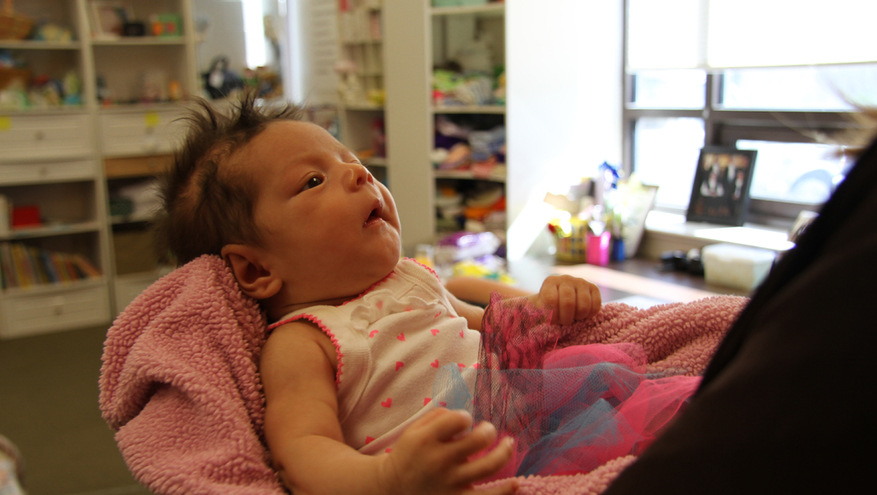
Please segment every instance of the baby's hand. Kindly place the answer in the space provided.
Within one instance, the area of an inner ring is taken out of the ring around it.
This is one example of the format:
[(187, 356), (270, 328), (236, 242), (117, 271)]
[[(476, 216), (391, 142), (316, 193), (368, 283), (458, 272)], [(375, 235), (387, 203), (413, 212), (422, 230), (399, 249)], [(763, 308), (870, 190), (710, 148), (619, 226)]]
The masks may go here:
[(532, 302), (545, 308), (553, 311), (552, 322), (565, 325), (594, 316), (600, 311), (602, 303), (601, 295), (597, 286), (583, 279), (567, 275), (551, 275), (544, 281), (539, 293), (529, 297)]
[[(444, 494), (465, 494), (474, 493), (473, 484), (495, 473), (510, 460), (513, 448), (510, 439), (502, 441), (495, 449), (476, 459), (470, 460), (471, 456), (480, 453), (493, 444), (497, 435), (496, 429), (489, 423), (481, 423), (470, 431), (473, 419), (469, 413), (438, 408), (430, 412), (407, 428), (391, 451), (383, 460), (381, 477), (389, 493)], [(514, 493), (517, 489), (517, 482), (511, 481), (485, 490), (478, 490), (477, 495), (502, 495)]]

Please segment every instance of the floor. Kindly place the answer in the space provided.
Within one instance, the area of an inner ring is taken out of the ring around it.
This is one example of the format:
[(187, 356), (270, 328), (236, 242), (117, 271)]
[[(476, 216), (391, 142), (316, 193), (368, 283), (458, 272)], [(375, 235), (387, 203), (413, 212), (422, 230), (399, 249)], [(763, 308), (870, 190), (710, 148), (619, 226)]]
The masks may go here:
[(29, 495), (149, 495), (149, 491), (138, 484), (130, 474), (114, 442), (112, 432), (100, 416), (98, 405), (98, 381), (102, 348), (106, 327), (100, 327), (0, 341), (0, 433), (18, 445), (26, 464), (26, 487)]

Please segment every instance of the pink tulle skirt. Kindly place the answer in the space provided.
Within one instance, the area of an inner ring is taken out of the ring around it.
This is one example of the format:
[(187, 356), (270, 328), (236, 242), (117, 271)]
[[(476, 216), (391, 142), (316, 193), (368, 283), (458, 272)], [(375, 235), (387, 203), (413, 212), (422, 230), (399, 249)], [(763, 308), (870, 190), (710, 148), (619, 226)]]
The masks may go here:
[(657, 374), (647, 372), (647, 355), (637, 344), (595, 344), (558, 347), (564, 328), (546, 324), (548, 316), (535, 313), (533, 309), (499, 305), (485, 320), (480, 365), (473, 378), (464, 376), (454, 367), (445, 368), (436, 380), (434, 396), (443, 395), (449, 407), (470, 409), (477, 422), (488, 421), (497, 427), (501, 437), (512, 436), (515, 440), (515, 454), (511, 462), (491, 479), (530, 475), (556, 475), (586, 473), (613, 459), (629, 455), (640, 455), (683, 408), (698, 386), (701, 377), (682, 375), (683, 369)]

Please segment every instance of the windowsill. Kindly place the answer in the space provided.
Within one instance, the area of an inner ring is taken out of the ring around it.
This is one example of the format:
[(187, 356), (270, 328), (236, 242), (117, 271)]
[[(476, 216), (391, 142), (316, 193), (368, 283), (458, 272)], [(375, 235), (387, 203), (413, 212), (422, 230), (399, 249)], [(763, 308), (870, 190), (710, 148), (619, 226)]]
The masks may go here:
[(783, 229), (747, 223), (740, 227), (694, 222), (686, 222), (684, 215), (651, 210), (647, 218), (644, 235), (638, 251), (638, 257), (657, 260), (662, 252), (673, 250), (687, 251), (694, 248), (700, 248), (706, 245), (722, 242), (771, 250), (781, 253), (793, 247), (794, 243), (788, 241), (788, 232)]

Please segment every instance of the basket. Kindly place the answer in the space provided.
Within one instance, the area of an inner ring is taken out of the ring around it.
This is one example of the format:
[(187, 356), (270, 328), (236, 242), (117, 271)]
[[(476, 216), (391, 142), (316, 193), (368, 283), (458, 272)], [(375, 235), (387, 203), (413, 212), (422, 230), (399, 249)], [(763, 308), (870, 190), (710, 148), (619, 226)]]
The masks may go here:
[(5, 0), (3, 9), (0, 13), (0, 40), (18, 40), (25, 39), (30, 33), (33, 26), (33, 20), (26, 16), (15, 13), (12, 4), (12, 0)]
[(9, 68), (4, 68), (0, 67), (0, 91), (10, 86), (16, 81), (20, 81), (26, 89), (29, 84), (31, 76), (31, 72), (27, 69)]

